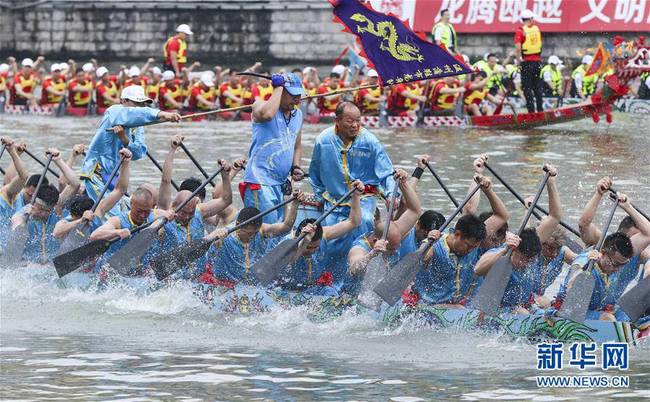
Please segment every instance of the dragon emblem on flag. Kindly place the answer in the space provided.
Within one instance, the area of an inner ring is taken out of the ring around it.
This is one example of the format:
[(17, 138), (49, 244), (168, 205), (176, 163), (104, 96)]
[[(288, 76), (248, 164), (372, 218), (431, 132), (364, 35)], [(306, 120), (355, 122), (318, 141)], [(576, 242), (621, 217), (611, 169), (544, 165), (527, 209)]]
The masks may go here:
[(365, 26), (361, 25), (357, 25), (357, 33), (361, 34), (365, 32), (378, 37), (382, 38), (379, 48), (384, 51), (388, 51), (395, 59), (402, 61), (416, 61), (422, 63), (425, 59), (420, 53), (419, 47), (408, 43), (400, 43), (397, 31), (393, 23), (389, 21), (382, 21), (375, 24), (367, 17), (360, 13), (355, 13), (349, 18), (353, 21), (366, 24)]

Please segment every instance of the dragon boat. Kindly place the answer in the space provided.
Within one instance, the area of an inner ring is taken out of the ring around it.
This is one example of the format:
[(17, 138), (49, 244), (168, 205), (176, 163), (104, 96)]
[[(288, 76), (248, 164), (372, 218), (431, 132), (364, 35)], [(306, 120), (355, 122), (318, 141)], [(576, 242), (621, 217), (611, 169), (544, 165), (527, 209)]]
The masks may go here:
[[(329, 297), (275, 289), (267, 289), (245, 285), (238, 285), (233, 288), (224, 287), (192, 282), (191, 287), (194, 295), (211, 309), (225, 315), (248, 316), (263, 314), (282, 309), (298, 308), (307, 312), (308, 319), (316, 324), (331, 321), (345, 314), (355, 314), (374, 319), (389, 328), (394, 328), (407, 321), (435, 330), (450, 330), (481, 331), (487, 333), (500, 334), (533, 342), (545, 341), (578, 342), (625, 342), (635, 346), (645, 341), (650, 334), (650, 328), (644, 327), (640, 328), (629, 322), (615, 322), (592, 320), (579, 323), (566, 319), (535, 314), (529, 315), (500, 314), (496, 317), (489, 317), (476, 310), (423, 305), (411, 306), (399, 303), (391, 307), (384, 303), (379, 311), (369, 310), (349, 296)], [(138, 278), (125, 278), (118, 275), (101, 276), (89, 273), (75, 272), (55, 281), (59, 287), (89, 291), (99, 291), (111, 287), (127, 287), (137, 294), (143, 296), (171, 285), (167, 282), (157, 282), (154, 277)]]

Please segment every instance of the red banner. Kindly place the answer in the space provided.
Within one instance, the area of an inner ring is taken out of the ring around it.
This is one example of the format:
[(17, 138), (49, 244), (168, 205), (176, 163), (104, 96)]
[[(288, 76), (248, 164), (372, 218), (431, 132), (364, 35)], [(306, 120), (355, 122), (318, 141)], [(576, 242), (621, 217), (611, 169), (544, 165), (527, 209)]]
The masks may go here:
[(633, 32), (650, 33), (650, 0), (373, 0), (372, 2), (376, 9), (383, 11), (391, 11), (405, 19), (409, 19), (415, 31), (430, 32), (434, 24), (439, 18), (440, 9), (449, 9), (451, 16), (451, 21), (458, 33), (471, 33), (514, 32), (515, 28), (520, 25), (520, 14), (525, 9), (529, 9), (535, 13), (537, 23), (543, 32)]

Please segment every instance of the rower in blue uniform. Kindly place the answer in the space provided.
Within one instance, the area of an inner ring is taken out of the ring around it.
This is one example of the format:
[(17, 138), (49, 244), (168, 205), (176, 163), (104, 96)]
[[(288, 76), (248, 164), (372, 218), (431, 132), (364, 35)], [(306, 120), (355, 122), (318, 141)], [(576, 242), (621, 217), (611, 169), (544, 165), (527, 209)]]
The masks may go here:
[(286, 290), (300, 291), (310, 294), (326, 296), (338, 296), (338, 290), (333, 287), (333, 277), (331, 273), (323, 263), (322, 240), (326, 241), (341, 237), (355, 229), (361, 223), (361, 215), (360, 200), (364, 187), (362, 181), (356, 180), (351, 183), (357, 190), (351, 195), (351, 208), (348, 218), (331, 226), (314, 225), (315, 219), (311, 218), (304, 219), (293, 233), (287, 237), (296, 238), (302, 233), (308, 233), (307, 237), (301, 242), (297, 251), (297, 259), (284, 270), (278, 281), (279, 286)]
[[(121, 104), (109, 107), (105, 112), (98, 128), (91, 142), (81, 169), (81, 176), (85, 181), (86, 192), (94, 202), (101, 192), (112, 170), (119, 160), (119, 150), (125, 147), (132, 151), (132, 160), (139, 160), (147, 154), (147, 148), (144, 137), (144, 128), (139, 126), (159, 120), (168, 121), (180, 121), (180, 115), (176, 113), (171, 113), (148, 107), (153, 101), (145, 96), (143, 87), (134, 85), (124, 89), (121, 94)], [(111, 212), (113, 216), (120, 211), (116, 206)], [(114, 183), (108, 183), (110, 191), (114, 188)], [(114, 131), (110, 131), (112, 127)], [(115, 181), (119, 178), (115, 177)]]
[(580, 272), (590, 259), (596, 260), (590, 273), (595, 279), (596, 285), (591, 297), (587, 319), (614, 320), (625, 319), (621, 311), (616, 310), (617, 301), (631, 282), (639, 276), (640, 255), (650, 244), (650, 222), (641, 215), (631, 204), (627, 196), (623, 194), (618, 194), (619, 206), (631, 217), (639, 231), (630, 237), (620, 232), (616, 232), (607, 236), (600, 252), (593, 250), (586, 251), (576, 257), (573, 263), (575, 271), (572, 275), (567, 275), (565, 282), (566, 290), (570, 289), (575, 277), (575, 272)]
[[(384, 228), (384, 222), (376, 215), (373, 230), (363, 234), (354, 241), (348, 255), (348, 272), (342, 290), (349, 295), (355, 295), (359, 292), (361, 283), (365, 273), (368, 262), (377, 255), (383, 255), (386, 268), (393, 265), (403, 256), (399, 254), (401, 241), (414, 226), (421, 213), (420, 201), (412, 185), (407, 182), (408, 175), (403, 169), (397, 169), (394, 178), (403, 194), (402, 200), (406, 209), (398, 218), (390, 223), (386, 240), (382, 239)], [(394, 219), (386, 215), (385, 219)]]
[(464, 214), (457, 222), (453, 229), (449, 229), (442, 233), (436, 229), (429, 233), (427, 241), (438, 241), (425, 257), (425, 266), (418, 272), (413, 288), (414, 294), (423, 302), (431, 304), (464, 304), (473, 291), (472, 286), (475, 278), (474, 267), (482, 255), (482, 251), (479, 247), (481, 243), (487, 236), (491, 236), (504, 225), (508, 218), (508, 213), (505, 206), (493, 190), (491, 180), (484, 176), (478, 176), (479, 184), (489, 202), (493, 213), (484, 223), (475, 214)]
[[(283, 221), (279, 223), (271, 224), (263, 223), (261, 219), (254, 221), (231, 234), (227, 234), (228, 228), (219, 228), (208, 235), (205, 239), (215, 241), (207, 252), (206, 274), (212, 272), (211, 276), (228, 284), (233, 285), (241, 282), (245, 284), (256, 285), (258, 280), (251, 273), (251, 266), (280, 240), (281, 236), (291, 231), (296, 217), (298, 203), (305, 198), (302, 192), (297, 192), (297, 198), (289, 203)], [(236, 222), (238, 224), (247, 220), (260, 213), (259, 209), (252, 207), (245, 207), (239, 213)], [(205, 275), (202, 275), (201, 281), (205, 281)]]
[[(336, 109), (335, 125), (321, 132), (315, 142), (309, 170), (309, 180), (317, 198), (324, 203), (324, 209), (328, 208), (349, 191), (352, 182), (356, 179), (361, 180), (366, 186), (361, 202), (362, 218), (360, 226), (350, 233), (337, 239), (324, 242), (322, 251), (326, 259), (324, 263), (331, 269), (336, 287), (341, 287), (347, 274), (347, 254), (356, 238), (374, 229), (374, 214), (380, 194), (386, 197), (395, 186), (393, 175), (394, 168), (391, 161), (379, 140), (369, 131), (360, 125), (360, 112), (357, 106), (350, 102), (340, 102)], [(344, 203), (323, 221), (323, 226), (331, 226), (348, 218), (350, 211), (350, 205)]]
[[(298, 107), (305, 92), (299, 77), (295, 73), (274, 74), (271, 81), (274, 89), (269, 100), (258, 99), (252, 106), (252, 139), (248, 155), (248, 165), (240, 189), (245, 207), (253, 207), (259, 210), (266, 210), (282, 202), (285, 192), (282, 188), (288, 185), (288, 176), (297, 181), (303, 179), (304, 173), (300, 166), (302, 152), (301, 143), (302, 113)], [(268, 224), (282, 222), (284, 210), (278, 210), (265, 216), (262, 220)]]
[[(20, 209), (25, 205), (17, 200), (20, 198), (22, 202), (21, 190), (28, 180), (28, 173), (24, 164), (18, 152), (18, 145), (12, 138), (2, 138), (1, 141), (11, 158), (14, 167), (17, 174), (4, 185), (0, 189), (0, 243), (3, 247), (7, 244), (9, 236), (11, 232), (11, 218), (17, 210), (17, 204), (21, 204)], [(36, 183), (32, 183), (33, 179), (27, 184), (32, 188), (31, 192), (32, 196), (40, 175), (37, 175)]]

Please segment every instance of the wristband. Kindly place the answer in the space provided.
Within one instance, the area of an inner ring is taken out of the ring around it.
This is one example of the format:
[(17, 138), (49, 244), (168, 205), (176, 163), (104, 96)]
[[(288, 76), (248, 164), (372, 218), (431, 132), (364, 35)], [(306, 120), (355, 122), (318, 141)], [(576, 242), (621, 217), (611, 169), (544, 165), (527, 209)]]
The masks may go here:
[(420, 179), (424, 171), (422, 168), (418, 167), (416, 167), (412, 174), (412, 177), (414, 177), (418, 179)]

